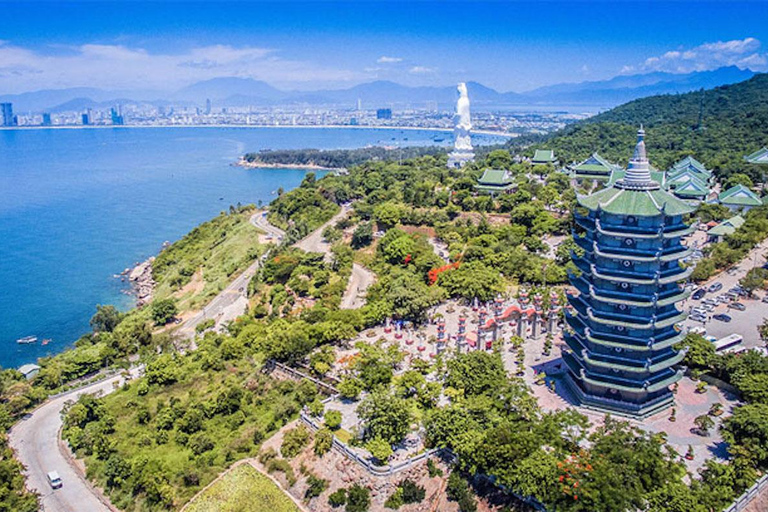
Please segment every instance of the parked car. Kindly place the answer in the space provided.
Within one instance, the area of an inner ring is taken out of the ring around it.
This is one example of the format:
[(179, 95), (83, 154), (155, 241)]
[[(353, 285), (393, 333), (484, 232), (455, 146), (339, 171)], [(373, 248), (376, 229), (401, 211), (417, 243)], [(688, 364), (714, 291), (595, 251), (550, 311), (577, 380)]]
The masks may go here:
[(767, 303), (768, 303), (768, 296), (767, 294), (764, 298), (763, 296), (762, 302)]
[(716, 282), (709, 286), (708, 291), (708, 292), (713, 293), (714, 293), (722, 289), (723, 287), (722, 283)]
[(702, 323), (705, 323), (707, 319), (706, 318), (705, 316), (697, 315), (691, 315), (689, 318), (690, 320)]
[(727, 323), (731, 321), (732, 319), (729, 315), (725, 314), (717, 314), (713, 316), (714, 319), (720, 321)]
[(706, 290), (702, 288), (701, 288), (697, 290), (691, 295), (694, 300), (698, 300), (702, 299), (705, 295), (706, 294)]
[(739, 302), (733, 302), (728, 305), (729, 308), (735, 309), (741, 311), (745, 311), (747, 307), (743, 304)]
[(57, 489), (63, 486), (62, 480), (56, 471), (52, 471), (47, 473), (47, 478), (50, 485), (53, 489)]

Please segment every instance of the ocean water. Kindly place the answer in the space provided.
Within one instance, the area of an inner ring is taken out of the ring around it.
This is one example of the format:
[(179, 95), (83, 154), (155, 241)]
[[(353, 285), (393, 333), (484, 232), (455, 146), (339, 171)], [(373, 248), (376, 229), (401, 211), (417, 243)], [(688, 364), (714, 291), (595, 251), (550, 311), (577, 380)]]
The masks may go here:
[[(132, 307), (132, 299), (121, 292), (127, 286), (113, 275), (158, 252), (164, 241), (175, 241), (197, 225), (238, 203), (270, 202), (278, 186), (288, 190), (299, 185), (306, 171), (295, 169), (244, 169), (230, 165), (243, 153), (260, 149), (309, 148), (329, 149), (362, 147), (372, 144), (430, 145), (436, 132), (403, 130), (272, 128), (111, 128), (87, 129), (0, 130), (0, 367), (14, 367), (63, 350), (89, 329), (88, 322), (98, 304), (114, 304), (124, 310)], [(49, 345), (18, 345), (15, 340), (27, 335), (53, 339)], [(475, 143), (499, 142), (498, 138), (479, 135)]]

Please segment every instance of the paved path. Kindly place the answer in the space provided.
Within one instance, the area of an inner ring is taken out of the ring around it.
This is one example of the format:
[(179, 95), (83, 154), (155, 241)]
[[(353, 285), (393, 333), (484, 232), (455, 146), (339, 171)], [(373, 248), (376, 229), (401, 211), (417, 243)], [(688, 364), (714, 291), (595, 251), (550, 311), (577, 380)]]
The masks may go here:
[(271, 236), (280, 240), (285, 236), (285, 232), (281, 229), (271, 224), (267, 219), (267, 211), (263, 211), (257, 213), (252, 216), (250, 220), (253, 225), (260, 229), (264, 231)]
[[(244, 313), (248, 306), (247, 292), (248, 284), (263, 263), (269, 256), (269, 250), (236, 278), (200, 311), (182, 323), (175, 333), (184, 340), (192, 340), (194, 350), (195, 327), (206, 319), (214, 319), (216, 323), (216, 329), (222, 329), (227, 322), (233, 320)], [(322, 252), (326, 254), (326, 259), (330, 258), (330, 245), (322, 239), (322, 231), (329, 225), (334, 224), (349, 213), (352, 205), (345, 205), (334, 217), (294, 245), (308, 252)], [(264, 212), (258, 212), (252, 216), (250, 220), (253, 225), (269, 234), (278, 240), (282, 240), (285, 235), (284, 231), (269, 223)]]
[(351, 210), (351, 204), (345, 204), (338, 213), (325, 223), (300, 241), (294, 244), (294, 246), (307, 252), (320, 252), (325, 254), (326, 260), (330, 259), (331, 251), (330, 253), (331, 245), (323, 239), (322, 233), (325, 228), (336, 223), (348, 215)]
[(340, 309), (356, 309), (362, 307), (365, 303), (365, 294), (367, 290), (375, 281), (375, 274), (359, 264), (353, 263), (352, 272), (346, 289), (341, 301)]
[[(40, 494), (42, 507), (45, 512), (110, 512), (110, 508), (100, 500), (96, 493), (71, 465), (59, 447), (59, 432), (62, 425), (61, 412), (66, 402), (77, 400), (81, 395), (101, 392), (105, 394), (114, 391), (113, 382), (122, 383), (123, 378), (118, 375), (55, 398), (46, 402), (25, 419), (18, 422), (9, 432), (10, 444), (25, 467), (26, 484), (29, 489)], [(64, 485), (54, 491), (47, 482), (48, 471), (57, 471)], [(133, 369), (132, 376), (138, 375), (138, 369)]]

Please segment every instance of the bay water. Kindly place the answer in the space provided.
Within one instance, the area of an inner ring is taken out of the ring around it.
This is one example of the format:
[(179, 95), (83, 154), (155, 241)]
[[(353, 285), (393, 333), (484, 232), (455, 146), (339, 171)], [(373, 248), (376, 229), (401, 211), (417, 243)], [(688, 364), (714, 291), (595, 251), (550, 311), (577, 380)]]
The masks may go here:
[[(359, 148), (369, 145), (434, 145), (435, 131), (325, 128), (123, 128), (0, 130), (0, 367), (11, 368), (63, 350), (89, 329), (88, 322), (98, 304), (114, 304), (124, 311), (133, 305), (131, 297), (123, 293), (127, 285), (114, 275), (157, 253), (165, 241), (175, 241), (197, 225), (238, 203), (269, 203), (278, 187), (288, 190), (298, 186), (307, 171), (296, 169), (247, 169), (230, 165), (246, 152), (262, 149), (312, 148), (325, 149)], [(50, 344), (19, 345), (15, 340), (28, 335), (52, 339)], [(502, 139), (478, 134), (475, 143), (498, 143)], [(452, 138), (441, 133), (442, 144), (449, 144)]]

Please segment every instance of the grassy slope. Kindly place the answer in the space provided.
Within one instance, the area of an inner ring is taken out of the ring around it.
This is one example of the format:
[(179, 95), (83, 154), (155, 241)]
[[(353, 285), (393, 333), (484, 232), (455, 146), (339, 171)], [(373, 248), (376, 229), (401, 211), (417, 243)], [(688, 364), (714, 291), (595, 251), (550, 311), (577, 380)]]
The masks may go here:
[[(230, 282), (233, 276), (243, 270), (260, 255), (261, 249), (258, 243), (259, 230), (249, 222), (254, 209), (246, 208), (237, 214), (223, 214), (193, 229), (190, 233), (160, 253), (153, 266), (153, 275), (157, 282), (155, 297), (161, 299), (174, 296), (179, 299), (179, 307), (180, 311), (198, 309), (208, 302)], [(181, 290), (194, 279), (195, 282)], [(202, 283), (197, 282), (202, 276)]]
[(300, 509), (270, 480), (248, 464), (241, 464), (229, 472), (198, 496), (184, 511), (189, 512), (236, 512), (247, 510), (254, 512), (295, 512)]
[[(258, 447), (253, 441), (254, 430), (258, 429), (268, 437), (293, 415), (298, 408), (293, 399), (291, 383), (282, 387), (275, 381), (261, 374), (259, 365), (247, 360), (232, 362), (220, 370), (203, 370), (197, 358), (188, 358), (177, 370), (182, 380), (167, 386), (151, 386), (149, 394), (141, 395), (139, 391), (140, 386), (135, 383), (105, 397), (103, 402), (109, 416), (120, 419), (114, 423), (115, 432), (110, 435), (115, 453), (125, 461), (145, 460), (159, 469), (157, 473), (166, 476), (174, 490), (174, 508), (184, 504), (235, 460), (255, 455)], [(215, 402), (219, 393), (228, 387), (253, 388), (253, 392), (246, 391), (238, 412), (231, 415), (218, 414), (204, 420), (202, 430), (213, 443), (213, 448), (197, 456), (190, 448), (179, 443), (180, 431), (176, 428), (167, 431), (167, 441), (162, 441), (158, 436), (162, 431), (157, 424), (157, 414), (160, 408), (176, 402), (181, 413), (191, 408), (204, 408)], [(125, 489), (114, 488), (110, 493), (111, 500), (123, 510), (134, 511), (157, 510), (157, 507), (146, 502), (143, 495), (133, 496)], [(94, 455), (87, 455), (85, 460), (89, 475), (103, 486), (108, 468), (107, 461)], [(151, 419), (148, 423), (140, 424), (139, 411), (145, 408), (149, 410)], [(185, 483), (184, 476), (194, 474), (199, 480), (198, 485)], [(219, 354), (211, 354), (212, 359), (220, 358)]]

